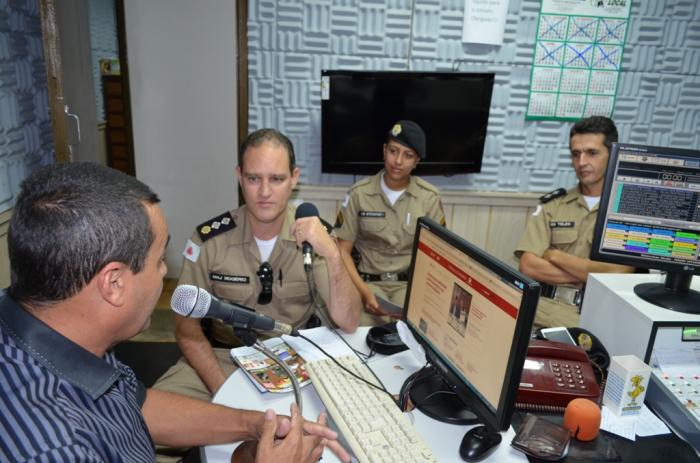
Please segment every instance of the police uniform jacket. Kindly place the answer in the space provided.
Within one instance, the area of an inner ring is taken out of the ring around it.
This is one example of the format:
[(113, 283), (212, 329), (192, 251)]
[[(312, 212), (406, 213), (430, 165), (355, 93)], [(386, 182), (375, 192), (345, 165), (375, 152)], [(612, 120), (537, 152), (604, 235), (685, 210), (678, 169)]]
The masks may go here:
[[(222, 300), (244, 305), (282, 322), (290, 324), (298, 328), (303, 326), (314, 312), (303, 264), (303, 256), (290, 232), (294, 219), (295, 208), (288, 206), (283, 225), (269, 259), (273, 274), (272, 297), (270, 304), (258, 305), (258, 297), (262, 289), (262, 285), (256, 273), (261, 265), (260, 253), (247, 217), (246, 206), (238, 209), (225, 213), (198, 226), (183, 253), (185, 257), (179, 284), (192, 284), (203, 288)], [(325, 260), (318, 255), (314, 260), (313, 274), (319, 294), (325, 302), (329, 298), (329, 280)], [(212, 328), (212, 337), (225, 344), (235, 343), (232, 328), (214, 320)]]
[(576, 187), (567, 191), (565, 195), (552, 200), (544, 205), (529, 218), (525, 231), (514, 252), (518, 258), (526, 251), (541, 257), (551, 247), (582, 258), (589, 258), (592, 245), (592, 239), (598, 208), (597, 204), (590, 211), (585, 200), (578, 187)]
[(335, 231), (337, 238), (353, 242), (361, 257), (357, 270), (371, 274), (378, 274), (386, 272), (406, 272), (409, 266), (417, 219), (422, 216), (427, 216), (444, 226), (445, 218), (437, 188), (419, 177), (411, 176), (410, 181), (405, 191), (392, 206), (381, 189), (381, 179), (384, 174), (383, 170), (376, 175), (362, 180), (352, 186), (339, 212), (338, 218), (339, 226)]

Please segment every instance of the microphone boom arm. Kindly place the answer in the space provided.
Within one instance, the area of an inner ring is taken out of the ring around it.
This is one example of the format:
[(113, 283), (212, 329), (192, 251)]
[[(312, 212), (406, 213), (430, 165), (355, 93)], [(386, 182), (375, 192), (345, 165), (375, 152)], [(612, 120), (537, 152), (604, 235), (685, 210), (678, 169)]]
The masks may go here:
[(289, 368), (289, 366), (269, 349), (260, 340), (256, 340), (252, 347), (265, 355), (277, 364), (284, 370), (291, 382), (294, 392), (296, 404), (299, 408), (300, 414), (302, 413), (302, 403), (301, 388), (295, 373)]

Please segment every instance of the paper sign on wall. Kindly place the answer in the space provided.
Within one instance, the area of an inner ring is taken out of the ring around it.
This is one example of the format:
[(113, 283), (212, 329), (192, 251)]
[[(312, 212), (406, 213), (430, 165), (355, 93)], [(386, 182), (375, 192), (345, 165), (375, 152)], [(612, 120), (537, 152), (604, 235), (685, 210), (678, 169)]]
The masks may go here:
[(504, 31), (508, 7), (508, 0), (465, 0), (462, 42), (498, 45), (503, 44)]

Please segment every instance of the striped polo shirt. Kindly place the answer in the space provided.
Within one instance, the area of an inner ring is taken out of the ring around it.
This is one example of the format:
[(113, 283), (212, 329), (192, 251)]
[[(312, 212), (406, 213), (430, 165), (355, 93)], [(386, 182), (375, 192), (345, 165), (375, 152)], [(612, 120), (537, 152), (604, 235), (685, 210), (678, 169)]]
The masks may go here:
[(136, 378), (132, 370), (117, 360), (111, 352), (100, 359), (58, 333), (21, 308), (3, 292), (0, 296), (0, 461), (93, 462), (154, 462), (154, 446), (141, 412), (141, 406), (145, 399), (145, 388)]

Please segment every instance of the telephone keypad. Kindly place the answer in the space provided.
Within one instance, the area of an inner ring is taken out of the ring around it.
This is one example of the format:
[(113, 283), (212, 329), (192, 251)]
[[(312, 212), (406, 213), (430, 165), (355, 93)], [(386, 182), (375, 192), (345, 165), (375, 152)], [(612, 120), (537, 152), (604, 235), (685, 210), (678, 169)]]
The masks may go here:
[(551, 362), (550, 364), (556, 386), (563, 389), (574, 389), (587, 390), (580, 364), (571, 364), (567, 363)]

